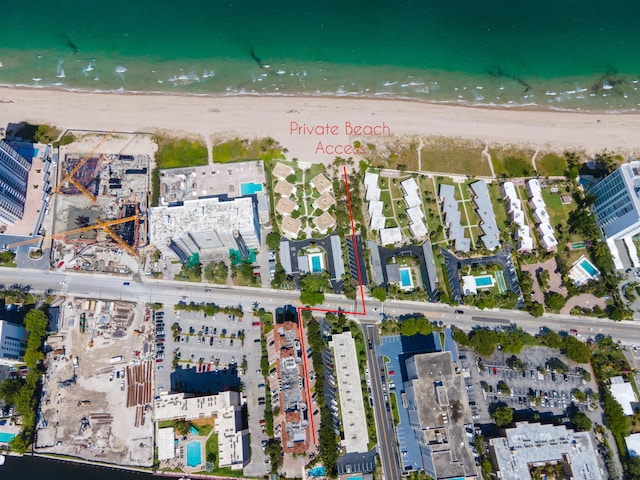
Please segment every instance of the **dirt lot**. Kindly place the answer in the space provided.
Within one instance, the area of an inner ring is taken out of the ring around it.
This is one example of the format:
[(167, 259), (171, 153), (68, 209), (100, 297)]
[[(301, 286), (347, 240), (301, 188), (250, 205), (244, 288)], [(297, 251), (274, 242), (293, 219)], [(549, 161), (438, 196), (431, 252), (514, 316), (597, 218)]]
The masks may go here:
[[(151, 355), (145, 332), (152, 330), (151, 322), (145, 320), (145, 307), (118, 302), (91, 302), (86, 299), (76, 299), (71, 310), (65, 302), (65, 329), (50, 342), (52, 352), (47, 355), (47, 372), (41, 405), (41, 423), (37, 435), (37, 451), (69, 455), (92, 460), (129, 465), (150, 466), (153, 461), (153, 426), (150, 405), (133, 405), (127, 408), (127, 399), (148, 397), (132, 395), (131, 391), (153, 391), (150, 379), (147, 386), (138, 376), (136, 385), (127, 384), (133, 378), (128, 371), (125, 379), (126, 366), (137, 365), (148, 366)], [(85, 333), (80, 332), (80, 318), (83, 313), (86, 319)], [(133, 334), (136, 329), (142, 334)]]

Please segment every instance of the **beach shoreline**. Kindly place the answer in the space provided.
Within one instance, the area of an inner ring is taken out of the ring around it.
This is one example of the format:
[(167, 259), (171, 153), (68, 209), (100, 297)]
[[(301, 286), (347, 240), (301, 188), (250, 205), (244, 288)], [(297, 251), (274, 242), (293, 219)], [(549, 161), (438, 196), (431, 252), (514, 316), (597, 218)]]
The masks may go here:
[[(250, 138), (270, 136), (280, 142), (289, 152), (289, 156), (309, 163), (331, 161), (337, 154), (318, 151), (318, 144), (335, 146), (351, 144), (357, 139), (366, 142), (368, 137), (350, 135), (344, 125), (372, 126), (386, 124), (391, 135), (398, 137), (427, 136), (459, 137), (488, 143), (524, 145), (545, 151), (577, 150), (592, 154), (605, 149), (625, 154), (633, 154), (639, 145), (640, 114), (626, 113), (560, 111), (540, 108), (467, 106), (410, 99), (368, 98), (315, 95), (236, 95), (176, 94), (145, 92), (99, 92), (71, 91), (42, 88), (0, 86), (0, 125), (17, 122), (48, 123), (63, 129), (145, 132), (172, 132), (177, 136), (200, 135), (210, 147), (214, 139), (239, 137)], [(335, 134), (313, 130), (308, 134), (292, 131), (292, 123), (311, 126), (338, 126)]]

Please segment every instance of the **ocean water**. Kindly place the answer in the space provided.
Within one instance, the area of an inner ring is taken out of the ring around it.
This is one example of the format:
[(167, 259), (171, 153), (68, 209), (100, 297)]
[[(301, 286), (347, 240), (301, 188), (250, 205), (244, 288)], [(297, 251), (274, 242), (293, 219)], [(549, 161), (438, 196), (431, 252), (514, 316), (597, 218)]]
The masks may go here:
[(34, 2), (4, 2), (0, 41), (0, 83), (66, 89), (148, 91), (200, 94), (284, 94), (401, 97), (479, 105), (535, 105), (548, 108), (619, 111), (639, 109), (640, 56), (636, 52), (640, 39), (640, 2), (606, 2), (591, 0), (492, 0), (488, 3), (469, 0), (402, 0), (398, 2), (370, 0), (265, 1), (261, 0), (125, 0), (100, 1), (42, 0)]

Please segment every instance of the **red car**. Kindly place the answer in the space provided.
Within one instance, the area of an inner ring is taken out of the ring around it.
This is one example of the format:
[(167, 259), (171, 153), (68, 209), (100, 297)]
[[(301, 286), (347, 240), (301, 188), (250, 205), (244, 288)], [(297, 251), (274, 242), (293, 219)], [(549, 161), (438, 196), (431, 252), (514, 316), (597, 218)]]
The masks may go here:
[(579, 333), (578, 332), (576, 329), (572, 329), (571, 328), (570, 333), (575, 334)]
[(493, 367), (493, 374), (496, 375), (497, 375), (497, 371), (496, 367)]
[(392, 370), (388, 372), (388, 375), (393, 375), (396, 373), (394, 372), (396, 371)]
[(260, 326), (260, 322), (258, 321), (254, 322), (251, 324), (254, 326)]

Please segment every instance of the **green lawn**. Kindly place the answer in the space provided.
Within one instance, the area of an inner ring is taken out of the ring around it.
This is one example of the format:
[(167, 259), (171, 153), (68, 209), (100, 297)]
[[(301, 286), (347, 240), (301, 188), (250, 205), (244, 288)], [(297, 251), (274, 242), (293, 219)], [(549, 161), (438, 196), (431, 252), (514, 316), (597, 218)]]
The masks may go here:
[(542, 188), (542, 196), (547, 208), (547, 211), (551, 219), (551, 223), (554, 227), (559, 224), (567, 224), (570, 212), (576, 208), (576, 203), (572, 200), (568, 205), (563, 205), (561, 199), (561, 192), (557, 193), (553, 193), (547, 188)]
[(456, 173), (473, 176), (491, 176), (491, 170), (489, 164), (483, 157), (482, 152), (485, 146), (480, 142), (458, 138), (435, 136), (423, 138), (423, 142), (424, 146), (421, 152), (421, 157), (422, 171), (431, 172)]
[(212, 157), (214, 162), (218, 163), (222, 163), (261, 159), (263, 160), (284, 159), (282, 148), (273, 138), (265, 138), (252, 140), (236, 138), (216, 144), (212, 148)]
[(396, 426), (400, 424), (400, 419), (398, 410), (397, 399), (396, 395), (394, 392), (390, 392), (389, 395), (390, 405), (393, 416), (394, 424)]
[(503, 175), (507, 177), (522, 177), (534, 175), (533, 165), (531, 160), (535, 152), (531, 149), (518, 147), (513, 145), (502, 145), (500, 146), (495, 146), (489, 149), (489, 154), (491, 155), (495, 172), (497, 176)]
[(157, 166), (162, 169), (208, 165), (208, 157), (206, 145), (203, 141), (193, 141), (186, 139), (159, 138), (158, 137), (159, 148), (156, 157)]
[(567, 166), (566, 160), (562, 157), (554, 153), (548, 153), (546, 154), (537, 156), (536, 163), (537, 170), (540, 175), (547, 176), (564, 176)]
[(497, 182), (493, 182), (487, 185), (492, 203), (493, 208), (496, 218), (496, 222), (501, 231), (508, 230), (507, 224), (508, 220), (507, 208), (506, 204), (502, 202), (502, 195), (500, 191), (500, 187)]

